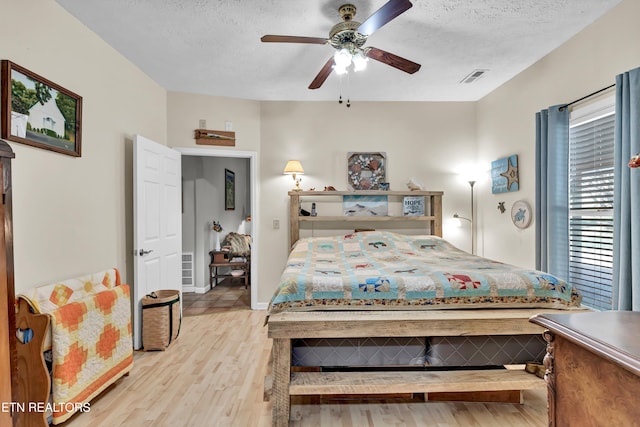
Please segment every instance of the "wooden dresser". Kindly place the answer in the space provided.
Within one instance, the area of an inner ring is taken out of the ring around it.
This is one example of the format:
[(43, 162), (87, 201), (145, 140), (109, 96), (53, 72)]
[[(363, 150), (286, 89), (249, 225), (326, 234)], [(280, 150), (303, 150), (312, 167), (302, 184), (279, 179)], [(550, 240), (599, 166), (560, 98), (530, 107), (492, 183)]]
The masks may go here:
[(532, 317), (530, 321), (545, 328), (544, 337), (548, 344), (544, 362), (546, 369), (545, 379), (548, 386), (549, 426), (627, 426), (640, 425), (640, 312), (610, 311), (569, 314), (542, 314)]
[[(5, 140), (0, 140), (0, 186), (2, 197), (0, 201), (0, 404), (9, 405), (18, 400), (17, 367), (15, 302), (13, 258), (12, 196), (11, 161), (14, 157), (13, 151)], [(10, 406), (5, 406), (0, 409), (0, 426), (18, 425), (18, 413)]]

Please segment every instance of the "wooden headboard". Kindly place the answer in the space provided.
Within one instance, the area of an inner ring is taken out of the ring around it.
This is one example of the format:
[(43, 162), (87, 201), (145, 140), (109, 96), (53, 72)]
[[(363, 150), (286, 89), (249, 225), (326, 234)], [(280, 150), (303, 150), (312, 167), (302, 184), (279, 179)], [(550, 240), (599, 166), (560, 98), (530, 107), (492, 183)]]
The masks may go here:
[[(301, 222), (323, 222), (342, 223), (342, 228), (351, 228), (356, 223), (375, 223), (379, 222), (390, 223), (425, 222), (429, 224), (429, 234), (442, 237), (442, 191), (394, 191), (361, 190), (357, 191), (290, 191), (288, 194), (290, 198), (290, 211), (289, 215), (290, 235), (290, 248), (299, 239)], [(384, 216), (360, 216), (334, 215), (300, 216), (300, 206), (302, 201), (315, 202), (319, 203), (327, 197), (341, 198), (346, 195), (356, 195), (369, 196), (374, 195), (387, 196), (389, 200), (396, 199), (401, 203), (404, 196), (425, 196), (425, 211), (423, 216), (417, 216), (390, 215)]]

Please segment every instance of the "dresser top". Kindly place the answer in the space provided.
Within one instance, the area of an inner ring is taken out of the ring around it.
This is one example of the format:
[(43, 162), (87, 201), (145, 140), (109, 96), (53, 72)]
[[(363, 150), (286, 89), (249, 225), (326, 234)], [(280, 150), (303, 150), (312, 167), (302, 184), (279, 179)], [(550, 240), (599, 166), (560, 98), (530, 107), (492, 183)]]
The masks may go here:
[(561, 336), (606, 358), (639, 375), (640, 375), (640, 312), (618, 311), (554, 314), (540, 314), (532, 317), (530, 321), (548, 329), (557, 335)]

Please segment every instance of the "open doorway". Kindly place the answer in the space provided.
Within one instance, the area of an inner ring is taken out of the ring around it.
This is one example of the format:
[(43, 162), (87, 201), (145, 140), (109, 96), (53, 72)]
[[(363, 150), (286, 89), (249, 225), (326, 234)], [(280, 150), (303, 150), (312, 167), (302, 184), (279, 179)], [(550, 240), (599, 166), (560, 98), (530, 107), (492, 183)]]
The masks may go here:
[[(182, 154), (183, 271), (183, 299), (197, 299), (200, 307), (207, 304), (205, 295), (209, 294), (209, 299), (216, 298), (216, 294), (226, 294), (220, 298), (229, 299), (231, 294), (239, 297), (237, 303), (242, 303), (241, 297), (250, 302), (250, 308), (257, 309), (258, 282), (256, 273), (257, 259), (257, 205), (256, 198), (257, 190), (256, 167), (257, 157), (255, 152), (235, 151), (210, 148), (174, 148)], [(210, 291), (209, 251), (214, 250), (218, 241), (223, 241), (230, 232), (251, 235), (251, 247), (249, 285), (243, 297), (244, 283), (231, 278), (216, 281), (215, 294)], [(212, 229), (213, 220), (218, 222), (223, 229), (218, 232)], [(251, 298), (245, 298), (248, 292)]]

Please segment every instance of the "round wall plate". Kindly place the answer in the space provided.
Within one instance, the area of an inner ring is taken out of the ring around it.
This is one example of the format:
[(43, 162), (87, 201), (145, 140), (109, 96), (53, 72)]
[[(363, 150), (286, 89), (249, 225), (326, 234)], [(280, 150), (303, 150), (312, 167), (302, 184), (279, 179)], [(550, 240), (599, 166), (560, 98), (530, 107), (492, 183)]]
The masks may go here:
[(511, 217), (513, 224), (517, 227), (522, 229), (526, 228), (530, 225), (532, 217), (532, 213), (530, 205), (524, 200), (519, 200), (514, 203), (511, 209)]

